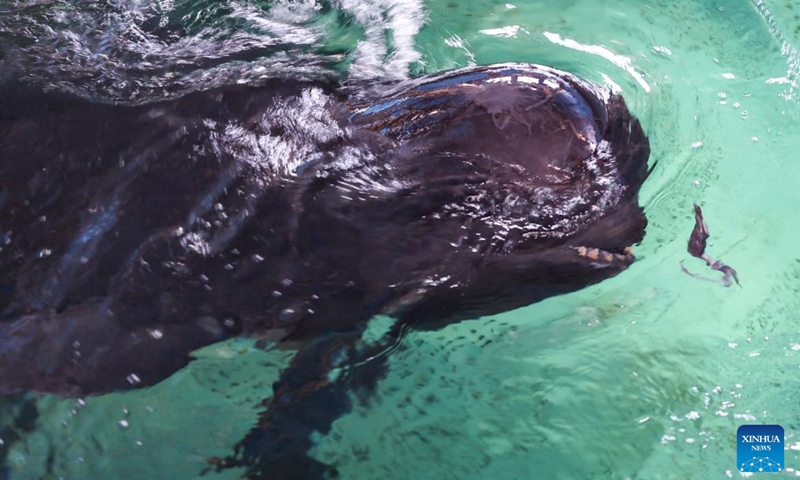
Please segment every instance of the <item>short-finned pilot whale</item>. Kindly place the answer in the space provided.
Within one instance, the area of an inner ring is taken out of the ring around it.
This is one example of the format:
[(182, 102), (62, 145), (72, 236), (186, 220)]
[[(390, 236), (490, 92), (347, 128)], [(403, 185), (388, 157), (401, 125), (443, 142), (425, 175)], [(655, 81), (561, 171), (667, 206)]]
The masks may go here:
[[(369, 390), (383, 375), (386, 349), (403, 328), (432, 329), (463, 319), (505, 311), (585, 287), (617, 274), (634, 262), (629, 247), (642, 239), (647, 221), (636, 197), (648, 173), (649, 142), (621, 96), (562, 71), (536, 65), (507, 64), (473, 67), (367, 90), (320, 81), (276, 79), (258, 87), (234, 86), (204, 91), (157, 103), (121, 106), (6, 88), (0, 106), (0, 395), (32, 391), (71, 395), (95, 394), (153, 385), (189, 363), (194, 349), (241, 334), (299, 348), (274, 388), (274, 394), (260, 420), (229, 458), (216, 461), (216, 468), (246, 466), (249, 478), (322, 478), (336, 470), (307, 456), (312, 431), (327, 433), (333, 421), (351, 408), (350, 389)], [(360, 339), (368, 319), (383, 314), (398, 320), (384, 340), (370, 345)], [(334, 379), (328, 373), (335, 367), (345, 372)]]

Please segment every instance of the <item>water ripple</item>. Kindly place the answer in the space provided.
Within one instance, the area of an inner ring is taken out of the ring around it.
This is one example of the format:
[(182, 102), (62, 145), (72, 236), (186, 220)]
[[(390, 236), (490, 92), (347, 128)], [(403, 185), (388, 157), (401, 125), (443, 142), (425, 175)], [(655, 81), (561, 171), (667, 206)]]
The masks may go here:
[(258, 3), (233, 0), (223, 2), (175, 0), (106, 1), (102, 2), (55, 0), (13, 0), (0, 10), (0, 66), (3, 72), (1, 80), (14, 78), (33, 83), (43, 83), (46, 88), (103, 101), (123, 103), (141, 103), (179, 96), (194, 91), (234, 84), (256, 85), (274, 77), (311, 78), (339, 77), (344, 73), (361, 78), (405, 78), (410, 64), (419, 60), (413, 39), (425, 21), (421, 0), (386, 0), (325, 2), (314, 0), (276, 2), (268, 7)]
[(794, 98), (800, 76), (800, 54), (794, 47), (778, 25), (778, 21), (769, 8), (764, 0), (751, 0), (757, 11), (767, 24), (769, 31), (781, 44), (781, 53), (786, 59), (788, 63), (786, 77), (782, 79), (771, 79), (767, 81), (770, 83), (787, 83), (789, 86), (785, 95), (787, 100)]

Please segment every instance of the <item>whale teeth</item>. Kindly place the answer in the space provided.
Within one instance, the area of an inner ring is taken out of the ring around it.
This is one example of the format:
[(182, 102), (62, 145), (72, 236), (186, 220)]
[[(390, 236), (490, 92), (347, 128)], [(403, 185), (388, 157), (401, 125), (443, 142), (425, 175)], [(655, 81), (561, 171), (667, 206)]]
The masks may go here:
[(577, 247), (573, 247), (579, 255), (585, 257), (595, 260), (599, 259), (600, 250), (596, 248), (589, 249), (583, 246), (579, 246)]
[(594, 260), (602, 260), (609, 263), (616, 261), (630, 262), (633, 258), (632, 254), (632, 250), (629, 246), (624, 249), (625, 253), (623, 254), (612, 253), (598, 248), (588, 248), (584, 246), (571, 247), (576, 251), (578, 255), (584, 257)]

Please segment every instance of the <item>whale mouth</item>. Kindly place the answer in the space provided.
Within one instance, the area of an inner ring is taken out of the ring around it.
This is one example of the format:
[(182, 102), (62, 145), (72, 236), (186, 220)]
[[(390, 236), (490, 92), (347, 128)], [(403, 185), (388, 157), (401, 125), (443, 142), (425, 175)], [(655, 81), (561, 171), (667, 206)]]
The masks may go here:
[(626, 265), (631, 263), (636, 259), (630, 246), (619, 249), (613, 249), (614, 251), (607, 250), (595, 247), (577, 246), (572, 247), (578, 256), (592, 260), (609, 264), (624, 262)]

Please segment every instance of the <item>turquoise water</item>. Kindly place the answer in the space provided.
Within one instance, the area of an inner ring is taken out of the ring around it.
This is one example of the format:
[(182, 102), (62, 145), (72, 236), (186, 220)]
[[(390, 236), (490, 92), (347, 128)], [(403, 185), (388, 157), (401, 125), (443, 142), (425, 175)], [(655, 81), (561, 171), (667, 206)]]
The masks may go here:
[[(756, 0), (640, 2), (636, 1), (478, 2), (391, 0), (345, 0), (321, 6), (312, 2), (226, 2), (227, 10), (213, 3), (178, 1), (109, 3), (103, 9), (78, 2), (52, 9), (29, 6), (25, 13), (77, 32), (91, 25), (86, 37), (52, 34), (13, 14), (23, 1), (3, 12), (0, 31), (17, 28), (41, 39), (38, 45), (19, 38), (21, 62), (28, 62), (29, 74), (51, 79), (63, 89), (107, 99), (145, 99), (230, 82), (254, 82), (282, 68), (306, 75), (400, 78), (468, 65), (518, 61), (548, 64), (621, 91), (650, 137), (655, 168), (640, 198), (650, 221), (645, 241), (634, 250), (639, 260), (626, 272), (597, 286), (505, 314), (458, 324), (438, 332), (410, 334), (390, 361), (390, 370), (374, 398), (335, 423), (313, 452), (318, 459), (335, 464), (346, 479), (520, 479), (524, 478), (701, 479), (736, 477), (735, 431), (743, 423), (779, 423), (786, 429), (786, 470), (776, 478), (799, 476), (800, 462), (800, 219), (800, 105), (796, 91), (800, 68), (800, 5)], [(82, 399), (38, 398), (39, 418), (35, 429), (10, 445), (6, 461), (13, 479), (43, 478), (94, 479), (196, 478), (210, 456), (224, 456), (257, 420), (257, 408), (292, 353), (256, 351), (251, 341), (239, 340), (205, 348), (191, 366), (151, 389)], [(712, 274), (684, 251), (693, 225), (692, 203), (702, 205), (712, 235), (708, 253), (737, 268), (742, 288), (699, 281), (680, 272), (681, 259), (692, 271)], [(63, 65), (35, 63), (34, 52), (43, 45), (59, 46)], [(148, 21), (164, 23), (164, 39), (143, 38), (134, 27)], [(197, 51), (210, 59), (201, 69), (179, 63)], [(105, 67), (107, 83), (92, 77), (94, 64)], [(128, 68), (146, 58), (148, 70)], [(237, 478), (234, 471), (205, 478)]]

